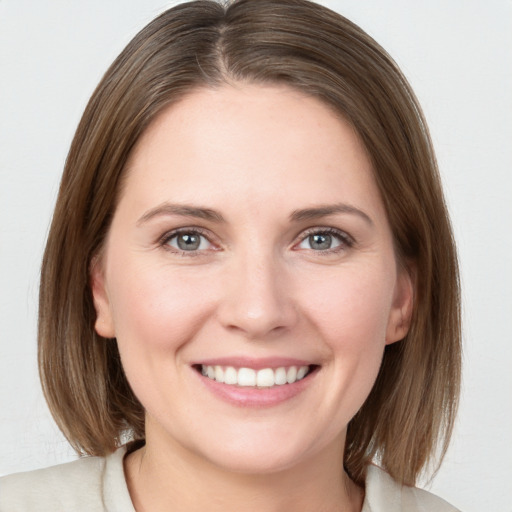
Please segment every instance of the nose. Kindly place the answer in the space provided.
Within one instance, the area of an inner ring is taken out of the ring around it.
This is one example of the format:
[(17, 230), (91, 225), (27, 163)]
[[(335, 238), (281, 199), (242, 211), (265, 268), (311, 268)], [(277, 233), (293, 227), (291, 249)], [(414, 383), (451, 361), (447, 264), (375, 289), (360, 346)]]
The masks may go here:
[(225, 280), (223, 287), (223, 296), (218, 308), (218, 316), (222, 325), (229, 330), (240, 331), (247, 339), (261, 340), (266, 339), (288, 330), (296, 324), (298, 318), (297, 309), (293, 300), (293, 286), (286, 270), (274, 258), (260, 254), (237, 259), (230, 267), (230, 271)]

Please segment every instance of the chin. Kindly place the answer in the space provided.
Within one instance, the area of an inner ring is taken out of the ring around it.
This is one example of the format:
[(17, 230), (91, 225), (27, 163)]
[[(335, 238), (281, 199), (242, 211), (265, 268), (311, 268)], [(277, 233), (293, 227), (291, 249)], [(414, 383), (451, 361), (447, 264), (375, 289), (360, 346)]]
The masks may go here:
[(290, 453), (282, 451), (271, 451), (266, 448), (264, 451), (257, 449), (242, 451), (225, 447), (222, 454), (212, 454), (209, 459), (212, 464), (229, 472), (250, 475), (264, 475), (278, 473), (300, 464), (305, 457), (305, 454)]
[(283, 435), (277, 435), (267, 428), (263, 428), (261, 432), (251, 434), (239, 435), (215, 436), (216, 441), (212, 441), (204, 450), (195, 450), (196, 454), (215, 466), (229, 472), (244, 474), (261, 475), (276, 473), (298, 466), (312, 458), (318, 453), (322, 451), (322, 447), (318, 442), (305, 439), (300, 436), (294, 436), (288, 432)]

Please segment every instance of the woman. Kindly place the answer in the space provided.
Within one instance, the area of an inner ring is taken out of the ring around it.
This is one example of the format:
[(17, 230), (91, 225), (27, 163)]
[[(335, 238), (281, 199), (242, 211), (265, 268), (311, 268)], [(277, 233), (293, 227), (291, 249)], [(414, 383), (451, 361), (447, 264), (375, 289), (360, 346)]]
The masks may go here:
[(57, 423), (77, 452), (94, 456), (63, 466), (2, 479), (0, 510), (198, 510), (203, 509), (262, 510), (456, 510), (440, 499), (411, 487), (437, 450), (446, 450), (456, 409), (460, 371), (460, 344), (457, 265), (451, 232), (428, 132), (411, 89), (389, 56), (360, 29), (334, 12), (302, 0), (242, 0), (225, 7), (213, 2), (193, 2), (170, 9), (140, 32), (111, 66), (92, 97), (76, 133), (65, 168), (42, 269), (40, 300), (39, 356), (43, 387)]

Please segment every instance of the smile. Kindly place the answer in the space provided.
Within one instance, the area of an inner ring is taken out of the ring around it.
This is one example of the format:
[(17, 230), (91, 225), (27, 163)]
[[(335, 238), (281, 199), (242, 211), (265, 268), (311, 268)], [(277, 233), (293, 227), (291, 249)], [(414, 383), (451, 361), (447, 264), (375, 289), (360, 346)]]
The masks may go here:
[(208, 365), (200, 365), (200, 370), (203, 376), (221, 383), (235, 386), (244, 387), (271, 388), (269, 387), (282, 386), (288, 384), (292, 384), (305, 378), (311, 372), (311, 366), (306, 365), (302, 366), (294, 366), (274, 368), (262, 368), (258, 370), (246, 367), (236, 368), (232, 366)]
[(307, 361), (283, 357), (264, 358), (256, 359), (235, 356), (227, 358), (220, 358), (195, 362), (191, 367), (200, 378), (200, 382), (215, 396), (228, 404), (244, 408), (262, 408), (275, 406), (293, 399), (304, 392), (312, 386), (316, 376), (319, 372), (321, 365), (308, 363)]

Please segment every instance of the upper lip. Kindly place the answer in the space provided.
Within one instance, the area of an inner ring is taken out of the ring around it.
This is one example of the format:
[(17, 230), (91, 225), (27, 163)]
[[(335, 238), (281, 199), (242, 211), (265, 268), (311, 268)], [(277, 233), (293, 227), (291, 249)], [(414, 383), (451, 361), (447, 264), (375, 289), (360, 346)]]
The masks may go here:
[(198, 360), (193, 362), (192, 366), (202, 365), (205, 366), (217, 366), (241, 368), (250, 368), (256, 370), (267, 368), (271, 368), (276, 369), (281, 367), (300, 366), (311, 366), (314, 362), (301, 359), (286, 357), (275, 357), (255, 358), (240, 356), (235, 356), (233, 357), (221, 357)]

